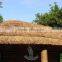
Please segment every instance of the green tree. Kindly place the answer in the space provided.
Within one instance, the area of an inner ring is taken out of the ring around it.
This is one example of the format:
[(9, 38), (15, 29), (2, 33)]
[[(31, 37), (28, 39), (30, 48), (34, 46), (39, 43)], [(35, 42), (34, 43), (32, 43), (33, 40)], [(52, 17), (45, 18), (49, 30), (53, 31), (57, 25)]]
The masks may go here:
[[(3, 18), (0, 14), (0, 23), (3, 22)], [(2, 1), (0, 1), (0, 8), (2, 8)]]
[(3, 22), (3, 18), (0, 14), (0, 23)]
[(35, 20), (32, 21), (38, 24), (40, 24), (47, 25), (53, 27), (62, 27), (62, 8), (61, 8), (55, 3), (52, 5), (50, 5), (50, 11), (46, 13), (42, 14), (43, 13), (38, 13), (34, 16), (36, 17)]

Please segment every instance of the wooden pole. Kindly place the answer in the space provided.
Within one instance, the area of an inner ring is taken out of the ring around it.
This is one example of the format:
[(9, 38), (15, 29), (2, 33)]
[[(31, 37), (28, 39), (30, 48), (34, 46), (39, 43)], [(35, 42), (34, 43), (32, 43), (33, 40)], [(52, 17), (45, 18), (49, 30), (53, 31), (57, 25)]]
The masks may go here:
[(41, 62), (48, 62), (48, 54), (46, 49), (44, 50), (42, 50), (41, 53)]

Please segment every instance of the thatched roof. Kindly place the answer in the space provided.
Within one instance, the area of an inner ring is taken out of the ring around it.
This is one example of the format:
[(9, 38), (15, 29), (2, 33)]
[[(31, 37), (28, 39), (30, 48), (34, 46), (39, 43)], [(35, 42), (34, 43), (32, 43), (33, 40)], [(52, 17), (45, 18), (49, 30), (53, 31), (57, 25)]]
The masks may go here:
[(6, 21), (1, 23), (0, 26), (0, 44), (41, 44), (50, 45), (48, 44), (53, 45), (62, 45), (62, 30), (53, 30), (51, 27), (40, 25), (30, 23), (13, 20), (9, 20), (11, 21)]

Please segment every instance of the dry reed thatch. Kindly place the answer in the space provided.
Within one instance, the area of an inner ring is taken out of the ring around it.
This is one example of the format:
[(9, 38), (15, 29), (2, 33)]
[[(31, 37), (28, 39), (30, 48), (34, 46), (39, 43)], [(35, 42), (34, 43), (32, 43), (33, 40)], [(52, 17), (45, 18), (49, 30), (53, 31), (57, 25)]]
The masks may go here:
[[(6, 22), (3, 22), (0, 24), (0, 44), (47, 44), (48, 45), (48, 44), (51, 44), (51, 45), (62, 45), (62, 30), (54, 30), (51, 27), (48, 27), (49, 26), (37, 25), (37, 24), (27, 23), (27, 22), (20, 22), (21, 21), (11, 20), (11, 21), (6, 21)], [(23, 30), (17, 29), (15, 27), (25, 27)], [(26, 31), (26, 29), (25, 28), (28, 27), (30, 29), (30, 31)], [(31, 31), (35, 29), (36, 31)], [(42, 30), (40, 31), (40, 29)], [(14, 27), (14, 26), (16, 26)], [(35, 28), (36, 28), (36, 29)], [(1, 30), (2, 30), (2, 31)], [(10, 31), (11, 30), (11, 31)], [(39, 30), (39, 31), (38, 30)]]
[(50, 45), (48, 44), (53, 45), (62, 45), (62, 39), (56, 39), (43, 37), (33, 37), (21, 36), (0, 36), (0, 44), (39, 44)]

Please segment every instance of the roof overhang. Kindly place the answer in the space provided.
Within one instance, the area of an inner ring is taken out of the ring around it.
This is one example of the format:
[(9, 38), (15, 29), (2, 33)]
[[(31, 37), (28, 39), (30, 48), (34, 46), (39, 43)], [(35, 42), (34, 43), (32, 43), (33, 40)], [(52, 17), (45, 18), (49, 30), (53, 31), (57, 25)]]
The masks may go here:
[(43, 37), (32, 37), (28, 36), (30, 37), (26, 36), (0, 36), (0, 44), (37, 44), (50, 45), (62, 45), (62, 39), (56, 39)]

